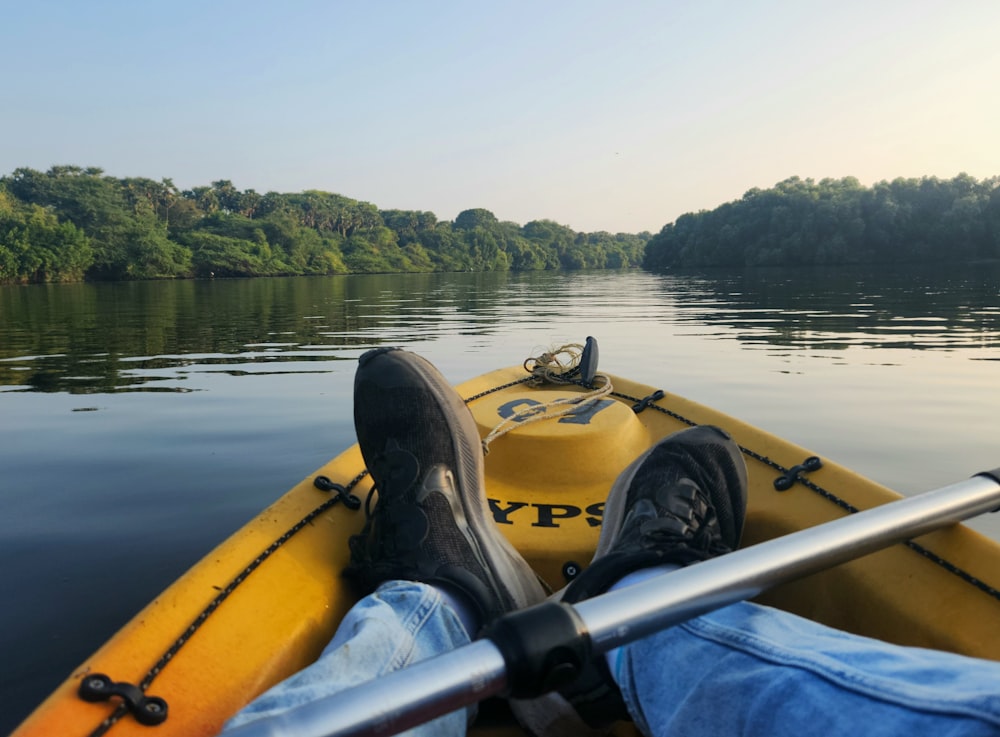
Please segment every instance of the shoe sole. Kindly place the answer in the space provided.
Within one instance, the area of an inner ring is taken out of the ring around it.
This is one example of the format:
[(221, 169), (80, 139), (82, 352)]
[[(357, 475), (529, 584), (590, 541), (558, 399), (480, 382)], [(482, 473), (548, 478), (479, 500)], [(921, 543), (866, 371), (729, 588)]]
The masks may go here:
[[(497, 528), (485, 497), (485, 463), (477, 425), (469, 409), (453, 387), (430, 362), (418, 355), (396, 348), (379, 348), (365, 353), (359, 360), (359, 371), (379, 371), (378, 362), (395, 364), (386, 372), (412, 372), (428, 389), (441, 409), (447, 423), (457, 463), (453, 471), (457, 483), (458, 497), (465, 523), (463, 533), (482, 558), (481, 562), (492, 574), (495, 584), (503, 589), (518, 609), (543, 601), (545, 593), (534, 571)], [(456, 514), (456, 522), (462, 527), (462, 521)]]

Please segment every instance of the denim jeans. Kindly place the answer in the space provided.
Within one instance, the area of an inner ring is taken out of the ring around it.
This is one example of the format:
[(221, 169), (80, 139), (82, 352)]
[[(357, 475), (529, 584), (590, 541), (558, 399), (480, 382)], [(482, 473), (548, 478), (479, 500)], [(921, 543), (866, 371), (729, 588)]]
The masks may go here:
[[(1000, 735), (1000, 663), (922, 649), (901, 647), (837, 631), (779, 610), (741, 602), (656, 634), (617, 650), (613, 671), (635, 724), (647, 735), (743, 734), (800, 737), (805, 734), (838, 735)], [(268, 691), (234, 717), (228, 727), (294, 707), (470, 642), (465, 630), (434, 588), (416, 582), (389, 581), (351, 610), (317, 662)], [(463, 735), (473, 711), (458, 711), (406, 733), (410, 735)]]
[(615, 675), (634, 721), (646, 735), (852, 735), (868, 737), (895, 735), (971, 736), (1000, 734), (1000, 662), (980, 660), (932, 650), (901, 647), (835, 630), (780, 610), (749, 603), (738, 603), (637, 641), (619, 650)]
[[(421, 583), (402, 581), (390, 581), (381, 585), (376, 592), (360, 600), (342, 620), (333, 638), (316, 662), (265, 692), (226, 723), (226, 729), (320, 699), (429, 657), (450, 651), (471, 641), (452, 608), (446, 605), (437, 589)], [(405, 733), (415, 736), (463, 735), (476, 710), (470, 707), (444, 716)]]

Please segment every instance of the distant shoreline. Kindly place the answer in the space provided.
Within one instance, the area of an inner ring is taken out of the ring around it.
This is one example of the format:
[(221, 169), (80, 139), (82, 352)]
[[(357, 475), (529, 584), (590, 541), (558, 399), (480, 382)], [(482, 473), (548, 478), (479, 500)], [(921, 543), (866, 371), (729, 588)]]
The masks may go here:
[(237, 189), (228, 179), (181, 192), (169, 179), (113, 178), (94, 167), (56, 166), (45, 172), (22, 168), (0, 179), (0, 284), (357, 274), (438, 273), (645, 268), (655, 273), (680, 268), (864, 265), (949, 262), (992, 263), (1000, 258), (1000, 176), (980, 181), (963, 173), (947, 181), (932, 177), (900, 179), (864, 187), (854, 178), (814, 180), (791, 177), (766, 190), (751, 189), (742, 198), (710, 210), (684, 214), (655, 234), (581, 233), (547, 219), (521, 224), (500, 221), (487, 209), (464, 210), (454, 221), (439, 221), (432, 211), (381, 210), (372, 204), (317, 190), (288, 194)]
[(725, 204), (713, 210), (684, 215), (652, 237), (646, 247), (645, 267), (654, 270), (678, 267), (884, 264), (993, 261), (1000, 258), (1000, 177), (980, 181), (963, 173), (950, 180), (928, 177), (880, 182), (867, 189), (853, 178), (814, 180), (792, 177), (767, 190), (752, 189), (739, 200)]
[(650, 233), (581, 233), (547, 219), (524, 224), (499, 221), (491, 211), (482, 208), (463, 211), (452, 221), (439, 221), (431, 211), (380, 210), (375, 205), (319, 190), (290, 194), (237, 189), (228, 179), (181, 192), (169, 179), (113, 178), (94, 167), (54, 166), (45, 173), (23, 167), (0, 179), (0, 283), (66, 282), (87, 280), (114, 281), (200, 277), (242, 277), (339, 274), (628, 268), (641, 265)]

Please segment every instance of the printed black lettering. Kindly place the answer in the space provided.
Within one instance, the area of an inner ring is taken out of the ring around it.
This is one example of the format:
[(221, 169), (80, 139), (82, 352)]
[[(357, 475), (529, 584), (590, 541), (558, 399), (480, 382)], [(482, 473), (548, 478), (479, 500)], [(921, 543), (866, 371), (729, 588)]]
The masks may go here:
[(604, 502), (597, 502), (586, 507), (586, 512), (589, 515), (586, 519), (587, 523), (592, 527), (600, 526), (602, 523), (604, 508)]
[[(506, 419), (512, 418), (520, 414), (516, 421), (521, 422), (545, 410), (543, 405), (536, 400), (529, 398), (522, 398), (508, 401), (500, 406), (497, 411), (500, 417)], [(589, 402), (574, 409), (559, 419), (559, 423), (580, 424), (588, 425), (595, 414), (614, 404), (616, 400), (608, 399), (602, 399), (595, 402)]]
[(559, 423), (580, 424), (589, 424), (594, 415), (600, 411), (615, 403), (615, 400), (609, 399), (603, 399), (596, 402), (592, 402), (576, 409), (559, 419)]
[[(543, 407), (541, 403), (533, 399), (527, 398), (522, 398), (509, 401), (500, 406), (497, 411), (499, 416), (505, 419), (510, 419), (520, 412), (524, 412), (524, 415), (516, 420), (520, 422), (535, 414), (539, 411), (543, 411)], [(523, 407), (535, 407), (539, 409), (535, 412), (527, 412), (521, 409)]]
[(547, 504), (532, 504), (538, 511), (538, 520), (532, 526), (553, 528), (560, 526), (553, 520), (558, 519), (566, 519), (575, 517), (581, 515), (581, 509), (577, 507), (569, 505)]
[(497, 524), (514, 524), (509, 519), (510, 514), (529, 505), (524, 502), (510, 502), (506, 508), (501, 508), (499, 500), (492, 499), (488, 499), (489, 506), (492, 513)]

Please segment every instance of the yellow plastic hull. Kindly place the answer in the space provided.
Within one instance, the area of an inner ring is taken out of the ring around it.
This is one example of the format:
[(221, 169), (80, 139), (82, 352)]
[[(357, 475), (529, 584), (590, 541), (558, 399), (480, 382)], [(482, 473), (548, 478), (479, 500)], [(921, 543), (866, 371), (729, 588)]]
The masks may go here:
[[(351, 448), (308, 477), (174, 583), (74, 672), (15, 732), (16, 737), (84, 736), (93, 734), (197, 737), (217, 733), (224, 720), (259, 693), (314, 660), (355, 598), (338, 574), (347, 562), (346, 537), (360, 530), (364, 512), (349, 509), (312, 484), (321, 473), (363, 499), (370, 487), (357, 446)], [(631, 405), (657, 389), (612, 376), (616, 395), (588, 412), (527, 424), (495, 441), (486, 459), (487, 494), (500, 528), (554, 590), (564, 586), (566, 570), (587, 564), (598, 537), (603, 500), (618, 473), (652, 442), (691, 423), (721, 425), (747, 452), (750, 494), (744, 546), (844, 516), (846, 506), (864, 510), (899, 497), (895, 493), (825, 459), (821, 469), (803, 474), (819, 491), (797, 481), (788, 491), (776, 492), (773, 479), (815, 454), (708, 408), (669, 394), (637, 414)], [(1000, 598), (989, 587), (1000, 588), (1000, 546), (963, 526), (956, 526), (916, 540), (925, 549), (949, 563), (949, 568), (902, 544), (769, 592), (762, 601), (846, 630), (891, 641), (1000, 660), (1000, 643), (994, 628), (1000, 617)], [(577, 393), (575, 387), (537, 388), (521, 382), (525, 371), (516, 367), (494, 372), (460, 385), (484, 437), (510, 410)], [(88, 703), (77, 696), (81, 680), (89, 673), (106, 673), (112, 680), (137, 684), (169, 703), (169, 717), (152, 732), (112, 702)], [(831, 501), (821, 490), (843, 501)]]

